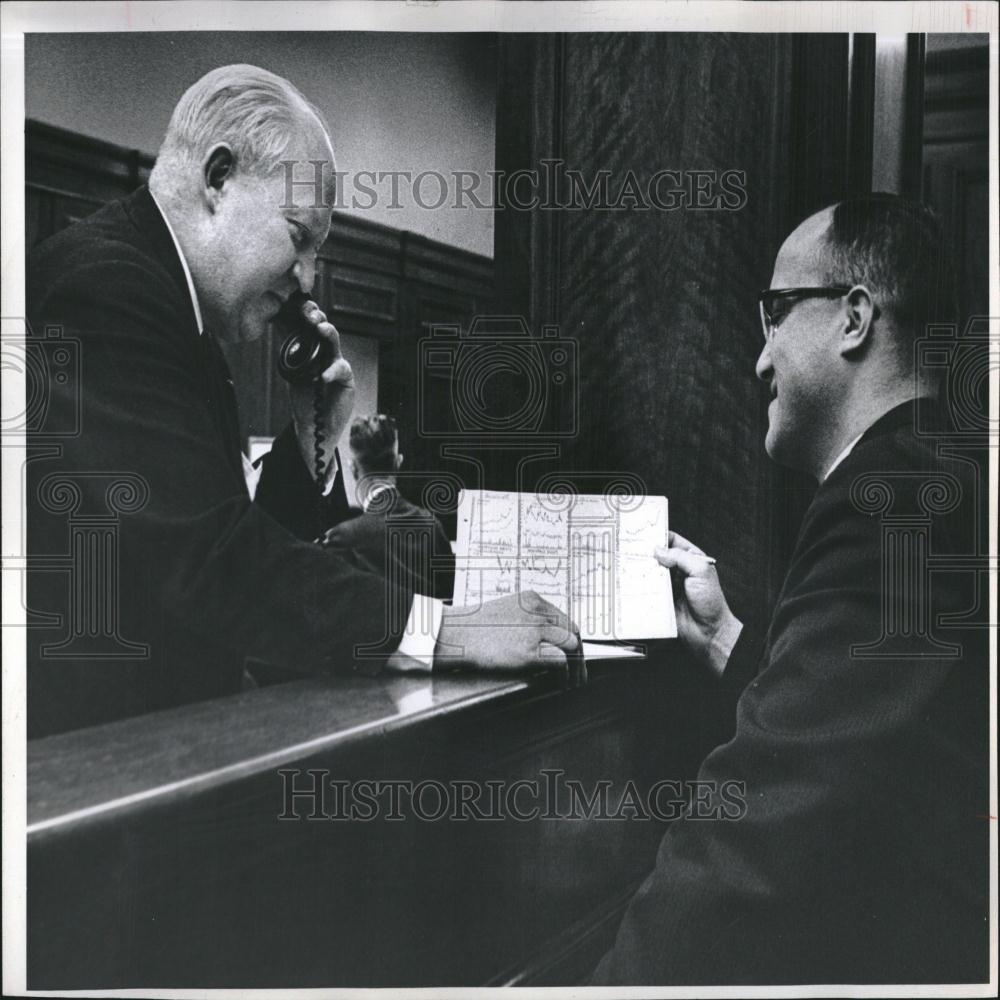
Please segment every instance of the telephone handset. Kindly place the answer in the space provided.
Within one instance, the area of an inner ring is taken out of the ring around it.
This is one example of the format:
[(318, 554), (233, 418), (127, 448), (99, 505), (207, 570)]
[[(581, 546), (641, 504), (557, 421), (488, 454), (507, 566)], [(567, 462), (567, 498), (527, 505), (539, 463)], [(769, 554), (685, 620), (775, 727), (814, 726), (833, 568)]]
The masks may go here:
[(334, 344), (319, 334), (314, 325), (302, 315), (301, 307), (310, 297), (300, 291), (290, 296), (274, 320), (277, 330), (286, 334), (278, 353), (278, 372), (285, 380), (294, 386), (314, 384), (314, 476), (320, 492), (320, 507), (326, 480), (326, 465), (322, 445), (325, 439), (324, 420), (325, 413), (324, 388), (320, 375), (334, 362)]
[(279, 329), (286, 331), (287, 335), (280, 348), (278, 358), (278, 371), (285, 380), (293, 384), (304, 384), (318, 380), (322, 373), (334, 361), (334, 348), (331, 342), (318, 334), (314, 325), (301, 314), (301, 307), (310, 297), (299, 291), (290, 296), (275, 319)]

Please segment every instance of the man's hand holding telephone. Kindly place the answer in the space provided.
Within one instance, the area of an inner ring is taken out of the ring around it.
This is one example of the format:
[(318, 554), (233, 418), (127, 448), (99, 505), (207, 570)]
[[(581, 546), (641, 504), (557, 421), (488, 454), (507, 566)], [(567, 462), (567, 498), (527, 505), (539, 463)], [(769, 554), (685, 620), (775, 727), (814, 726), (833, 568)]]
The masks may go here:
[[(276, 320), (277, 328), (287, 334), (279, 353), (279, 371), (288, 383), (294, 424), (302, 456), (308, 467), (315, 471), (321, 455), (323, 473), (330, 471), (336, 444), (350, 420), (354, 404), (355, 384), (353, 370), (341, 352), (338, 332), (315, 302), (303, 293), (295, 293), (289, 298)], [(325, 480), (318, 485), (325, 488)]]

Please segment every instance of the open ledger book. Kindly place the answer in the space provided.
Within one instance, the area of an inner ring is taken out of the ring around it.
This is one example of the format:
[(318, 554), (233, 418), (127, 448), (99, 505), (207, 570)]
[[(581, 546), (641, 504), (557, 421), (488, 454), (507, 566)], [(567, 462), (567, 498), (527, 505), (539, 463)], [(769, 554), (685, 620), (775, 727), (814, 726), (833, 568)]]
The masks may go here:
[(669, 573), (654, 560), (653, 549), (668, 542), (668, 505), (666, 497), (547, 494), (488, 491), (463, 491), (459, 499), (454, 604), (468, 606), (521, 591), (533, 590), (574, 619), (584, 640), (631, 640), (675, 637), (676, 627)]

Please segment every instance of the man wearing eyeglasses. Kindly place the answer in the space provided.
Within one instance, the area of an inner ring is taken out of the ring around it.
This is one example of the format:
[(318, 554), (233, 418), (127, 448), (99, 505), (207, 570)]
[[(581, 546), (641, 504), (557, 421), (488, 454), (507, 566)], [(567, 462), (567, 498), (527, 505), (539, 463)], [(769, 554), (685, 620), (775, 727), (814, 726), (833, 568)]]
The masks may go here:
[(736, 699), (734, 736), (705, 759), (698, 776), (710, 789), (737, 780), (745, 792), (745, 811), (737, 820), (696, 821), (705, 808), (674, 823), (661, 844), (655, 867), (625, 912), (615, 943), (592, 976), (598, 984), (973, 983), (989, 979), (989, 665), (985, 629), (963, 628), (976, 609), (975, 572), (930, 572), (931, 560), (976, 551), (975, 531), (986, 532), (985, 499), (978, 505), (973, 465), (915, 432), (918, 408), (923, 422), (937, 389), (930, 377), (914, 370), (914, 344), (932, 321), (954, 321), (953, 288), (939, 225), (924, 207), (891, 195), (874, 195), (837, 204), (807, 219), (785, 240), (759, 304), (765, 341), (755, 369), (771, 395), (765, 449), (776, 462), (813, 474), (820, 486), (803, 522), (766, 636), (756, 638), (729, 609), (712, 558), (676, 533), (656, 559), (674, 573), (679, 635), (720, 679), (720, 690)]

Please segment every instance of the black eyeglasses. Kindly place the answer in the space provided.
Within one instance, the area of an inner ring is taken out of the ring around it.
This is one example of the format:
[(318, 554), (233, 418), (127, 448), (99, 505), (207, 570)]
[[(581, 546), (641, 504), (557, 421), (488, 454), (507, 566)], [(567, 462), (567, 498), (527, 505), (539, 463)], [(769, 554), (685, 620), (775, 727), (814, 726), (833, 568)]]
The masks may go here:
[(845, 295), (852, 289), (848, 286), (827, 286), (825, 287), (800, 287), (762, 290), (759, 294), (759, 302), (761, 321), (765, 339), (768, 343), (772, 338), (777, 327), (797, 303), (803, 299), (816, 297), (835, 298)]

